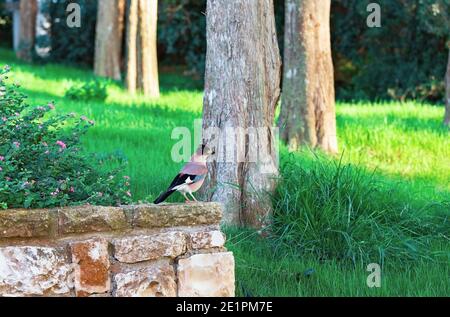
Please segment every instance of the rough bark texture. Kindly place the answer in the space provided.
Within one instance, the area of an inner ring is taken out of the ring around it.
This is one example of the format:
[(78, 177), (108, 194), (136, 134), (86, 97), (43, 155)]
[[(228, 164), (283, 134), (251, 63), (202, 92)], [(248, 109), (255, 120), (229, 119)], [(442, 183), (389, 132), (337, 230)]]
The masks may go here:
[(282, 138), (289, 146), (290, 150), (296, 150), (302, 145), (320, 148), (328, 152), (334, 153), (338, 151), (336, 133), (335, 102), (334, 81), (330, 34), (330, 0), (285, 0), (285, 21), (283, 92), (282, 105), (279, 124)]
[(123, 23), (122, 25), (125, 4), (125, 0), (113, 0), (109, 1), (99, 1), (98, 8), (96, 31), (96, 42), (95, 49), (94, 70), (95, 74), (101, 76), (111, 78), (117, 80), (121, 80), (121, 66), (122, 41)]
[(128, 90), (133, 94), (136, 90), (140, 90), (147, 96), (155, 98), (159, 96), (158, 64), (157, 59), (157, 0), (128, 0), (128, 7), (127, 37), (126, 41), (127, 47), (126, 62), (127, 74), (126, 83)]
[[(204, 187), (209, 199), (224, 203), (224, 223), (263, 227), (271, 210), (271, 205), (266, 192), (272, 191), (275, 184), (274, 177), (277, 173), (278, 159), (273, 132), (274, 113), (280, 92), (280, 74), (281, 64), (276, 35), (273, 4), (273, 0), (209, 0), (207, 4), (207, 46), (203, 125), (203, 137), (208, 144), (213, 144), (216, 149), (216, 158), (209, 168), (209, 178)], [(248, 131), (254, 128), (258, 129), (258, 141), (242, 134), (236, 136), (233, 142), (237, 142), (239, 146), (230, 143), (231, 132)], [(207, 132), (212, 126), (220, 129), (217, 135), (213, 136)], [(258, 156), (256, 160), (250, 150), (256, 143), (258, 147)]]
[(446, 75), (446, 96), (445, 94), (446, 102), (445, 114), (444, 123), (445, 125), (450, 126), (450, 49), (449, 47), (448, 61)]
[(20, 31), (19, 48), (17, 52), (17, 57), (23, 60), (27, 61), (31, 61), (33, 57), (33, 52), (35, 41), (35, 32), (37, 9), (37, 4), (36, 0), (29, 0), (25, 1), (20, 1)]

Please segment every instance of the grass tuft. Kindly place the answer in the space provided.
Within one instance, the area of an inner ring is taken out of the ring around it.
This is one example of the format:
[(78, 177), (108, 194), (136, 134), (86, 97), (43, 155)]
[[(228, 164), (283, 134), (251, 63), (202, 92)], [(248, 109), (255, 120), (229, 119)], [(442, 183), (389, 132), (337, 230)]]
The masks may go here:
[(350, 261), (353, 265), (401, 260), (401, 261), (434, 260), (438, 259), (436, 252), (432, 252), (431, 246), (435, 243), (443, 240), (450, 241), (447, 235), (450, 230), (447, 217), (437, 214), (441, 210), (450, 210), (450, 203), (443, 201), (425, 204), (412, 202), (410, 193), (405, 193), (401, 186), (387, 182), (375, 174), (349, 164), (343, 164), (341, 160), (333, 160), (317, 155), (311, 163), (305, 164), (295, 155), (288, 155), (282, 164), (280, 181), (273, 198), (274, 212), (272, 230), (272, 239), (277, 247), (299, 256), (311, 255), (320, 260), (329, 260)]

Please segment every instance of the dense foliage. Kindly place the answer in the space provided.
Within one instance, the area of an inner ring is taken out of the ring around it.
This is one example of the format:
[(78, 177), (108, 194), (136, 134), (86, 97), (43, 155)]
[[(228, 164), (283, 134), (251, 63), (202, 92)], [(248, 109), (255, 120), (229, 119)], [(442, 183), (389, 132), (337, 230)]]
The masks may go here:
[(0, 203), (2, 208), (14, 207), (37, 208), (86, 203), (106, 205), (113, 205), (130, 202), (131, 196), (129, 189), (129, 178), (120, 176), (125, 161), (115, 161), (120, 165), (112, 171), (105, 167), (106, 162), (84, 154), (80, 144), (80, 138), (94, 122), (83, 116), (78, 118), (73, 114), (50, 114), (55, 107), (52, 103), (36, 107), (28, 105), (25, 101), (26, 97), (18, 91), (19, 85), (9, 84), (8, 75), (9, 67), (5, 66), (0, 72)]
[(383, 0), (377, 1), (381, 8), (381, 28), (371, 28), (366, 25), (368, 3), (374, 1), (333, 0), (331, 25), (338, 97), (346, 99), (386, 99), (391, 98), (400, 100), (409, 99), (426, 100), (432, 102), (442, 102), (444, 94), (444, 77), (448, 51), (447, 44), (450, 39), (450, 0), (403, 0), (397, 1)]

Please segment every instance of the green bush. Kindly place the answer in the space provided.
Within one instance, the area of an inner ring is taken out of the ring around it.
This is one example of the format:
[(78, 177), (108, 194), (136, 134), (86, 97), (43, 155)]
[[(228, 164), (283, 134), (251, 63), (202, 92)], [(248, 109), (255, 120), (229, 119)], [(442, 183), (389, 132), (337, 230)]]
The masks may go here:
[(281, 178), (273, 198), (274, 212), (274, 222), (270, 229), (275, 245), (284, 250), (289, 249), (298, 256), (310, 255), (322, 260), (340, 260), (354, 264), (369, 263), (384, 263), (391, 260), (410, 261), (431, 258), (430, 245), (449, 233), (448, 220), (435, 215), (437, 210), (449, 210), (450, 204), (437, 206), (415, 207), (409, 196), (402, 193), (397, 184), (393, 186), (388, 185), (373, 175), (368, 174), (362, 169), (321, 158), (317, 158), (311, 163), (290, 156), (283, 164)]
[(91, 100), (98, 101), (102, 101), (106, 100), (107, 96), (107, 85), (96, 80), (81, 84), (75, 85), (69, 88), (65, 93), (65, 97), (72, 100), (83, 101), (87, 101)]
[[(0, 71), (0, 202), (2, 208), (13, 207), (38, 208), (79, 204), (117, 205), (131, 202), (129, 178), (121, 176), (125, 162), (122, 158), (116, 159), (101, 160), (94, 156), (84, 154), (80, 142), (80, 137), (95, 123), (84, 117), (78, 118), (73, 114), (50, 114), (54, 108), (53, 103), (35, 107), (29, 105), (25, 102), (26, 97), (18, 91), (18, 86), (9, 84), (7, 77), (10, 68), (6, 67)], [(106, 166), (116, 166), (113, 170)]]

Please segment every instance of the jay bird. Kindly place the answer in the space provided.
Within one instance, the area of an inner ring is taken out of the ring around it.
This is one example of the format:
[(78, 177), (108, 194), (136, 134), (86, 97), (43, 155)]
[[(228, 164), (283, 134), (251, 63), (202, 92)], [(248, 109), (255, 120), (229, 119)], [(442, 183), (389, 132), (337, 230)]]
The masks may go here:
[(206, 163), (208, 156), (215, 154), (207, 145), (203, 144), (199, 146), (196, 152), (191, 158), (190, 162), (185, 165), (177, 176), (173, 180), (168, 189), (157, 198), (154, 202), (154, 204), (159, 204), (166, 200), (170, 195), (176, 191), (180, 192), (184, 197), (187, 203), (191, 202), (186, 194), (189, 194), (196, 202), (197, 200), (192, 194), (200, 189), (204, 181), (208, 171)]

